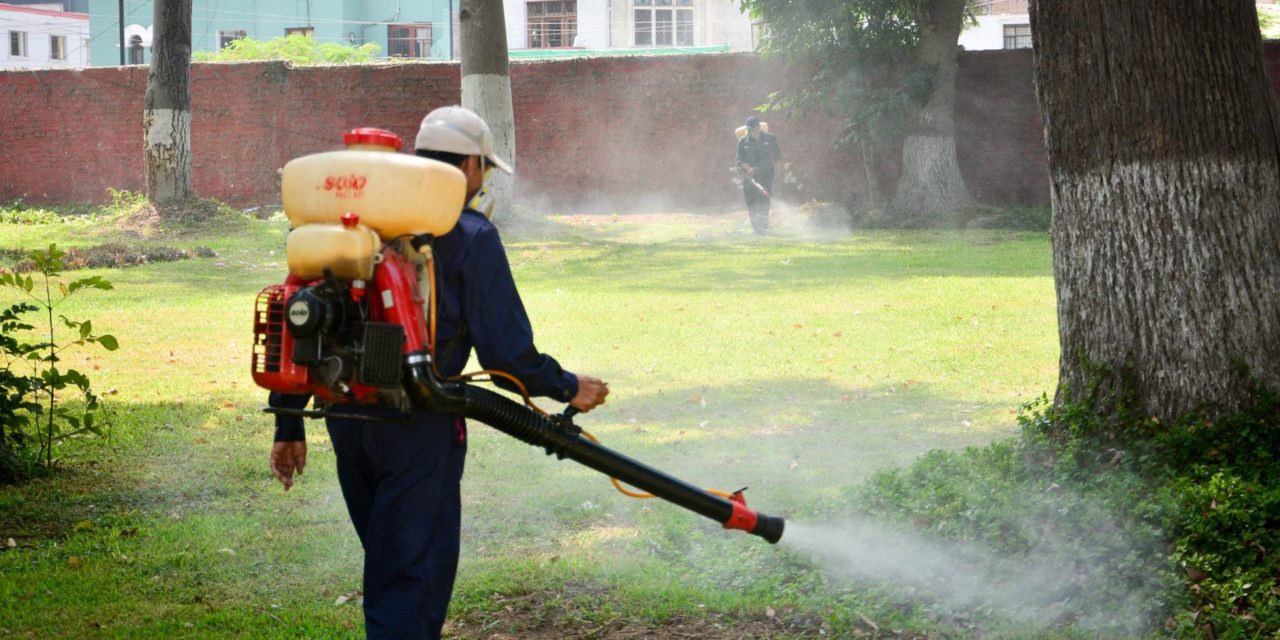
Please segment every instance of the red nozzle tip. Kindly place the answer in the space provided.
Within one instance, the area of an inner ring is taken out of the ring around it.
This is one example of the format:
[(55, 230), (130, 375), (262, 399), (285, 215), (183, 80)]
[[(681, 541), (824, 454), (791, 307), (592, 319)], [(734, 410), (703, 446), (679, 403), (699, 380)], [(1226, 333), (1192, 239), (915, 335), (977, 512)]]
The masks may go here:
[(726, 529), (736, 529), (751, 532), (755, 529), (758, 517), (757, 513), (746, 507), (744, 497), (738, 492), (730, 501), (732, 505), (732, 513), (728, 520), (723, 524)]
[(353, 212), (346, 212), (340, 217), (343, 226), (348, 228), (356, 226), (359, 222), (359, 215)]

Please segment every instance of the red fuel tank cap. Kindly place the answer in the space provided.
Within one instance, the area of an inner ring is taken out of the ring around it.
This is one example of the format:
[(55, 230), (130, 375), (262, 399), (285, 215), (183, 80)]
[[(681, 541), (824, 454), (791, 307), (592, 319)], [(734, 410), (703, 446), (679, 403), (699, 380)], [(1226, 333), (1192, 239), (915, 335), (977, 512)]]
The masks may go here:
[(369, 144), (390, 147), (399, 152), (403, 147), (403, 141), (399, 136), (389, 131), (377, 128), (356, 128), (345, 133), (343, 137), (344, 144), (348, 146), (356, 144)]

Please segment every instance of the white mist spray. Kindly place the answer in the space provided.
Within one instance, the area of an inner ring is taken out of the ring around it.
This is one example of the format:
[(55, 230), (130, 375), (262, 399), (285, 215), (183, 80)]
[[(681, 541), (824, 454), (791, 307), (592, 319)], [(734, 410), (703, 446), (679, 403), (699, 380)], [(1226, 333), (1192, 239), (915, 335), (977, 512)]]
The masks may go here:
[[(975, 615), (989, 615), (1015, 623), (1042, 628), (1064, 623), (1085, 630), (1139, 630), (1152, 619), (1148, 596), (1143, 589), (1117, 593), (1109, 576), (1116, 563), (1092, 558), (1086, 559), (1071, 551), (1071, 545), (1045, 543), (1018, 557), (1005, 557), (979, 546), (944, 542), (916, 533), (896, 530), (867, 519), (851, 519), (838, 523), (817, 525), (789, 522), (781, 543), (811, 559), (833, 579), (884, 585), (911, 599), (932, 603), (932, 610), (965, 618)], [(1101, 590), (1111, 590), (1104, 610), (1080, 612), (1073, 601), (1087, 591), (1096, 596)]]

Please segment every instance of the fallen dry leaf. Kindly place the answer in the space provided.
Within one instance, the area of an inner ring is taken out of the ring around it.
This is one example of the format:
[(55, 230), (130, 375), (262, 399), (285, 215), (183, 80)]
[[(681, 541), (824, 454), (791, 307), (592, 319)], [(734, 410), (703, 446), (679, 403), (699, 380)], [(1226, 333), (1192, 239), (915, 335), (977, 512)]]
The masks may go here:
[(335, 600), (335, 606), (341, 606), (349, 602), (354, 601), (358, 602), (362, 595), (361, 591), (357, 590), (352, 592), (340, 595)]
[(867, 626), (874, 631), (879, 631), (879, 628), (877, 624), (859, 612), (857, 615), (862, 622)]

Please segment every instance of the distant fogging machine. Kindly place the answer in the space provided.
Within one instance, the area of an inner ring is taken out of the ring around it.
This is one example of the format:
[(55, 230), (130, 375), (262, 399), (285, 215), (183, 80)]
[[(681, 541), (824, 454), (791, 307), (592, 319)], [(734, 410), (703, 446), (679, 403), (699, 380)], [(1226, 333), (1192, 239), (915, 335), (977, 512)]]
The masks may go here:
[(748, 509), (741, 490), (730, 494), (698, 488), (603, 446), (573, 423), (574, 408), (552, 416), (467, 381), (469, 377), (444, 378), (437, 370), (434, 356), (436, 281), (432, 249), (434, 239), (454, 228), (463, 206), (466, 179), (458, 169), (443, 163), (397, 152), (403, 143), (392, 133), (375, 129), (355, 129), (344, 136), (348, 148), (296, 158), (283, 168), (281, 201), (293, 227), (285, 243), (289, 275), (283, 284), (268, 286), (258, 295), (254, 312), (253, 379), (260, 387), (288, 394), (313, 394), (318, 410), (265, 409), (269, 412), (308, 417), (328, 417), (330, 404), (397, 406), (403, 410), (422, 409), (475, 419), (561, 459), (567, 458), (691, 511), (776, 543), (784, 532), (784, 519)]

